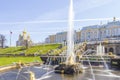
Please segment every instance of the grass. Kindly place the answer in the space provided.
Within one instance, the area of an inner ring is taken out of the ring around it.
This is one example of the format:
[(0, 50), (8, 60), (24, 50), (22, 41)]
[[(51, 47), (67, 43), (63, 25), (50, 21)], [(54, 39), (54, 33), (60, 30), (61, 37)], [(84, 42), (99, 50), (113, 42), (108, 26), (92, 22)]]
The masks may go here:
[(49, 44), (45, 45), (41, 45), (33, 46), (27, 49), (24, 48), (26, 47), (16, 47), (2, 48), (4, 49), (0, 48), (0, 54), (17, 54), (25, 52), (23, 53), (28, 54), (33, 54), (37, 52), (39, 54), (44, 54), (53, 49), (55, 49), (61, 45), (59, 44)]
[(14, 53), (24, 50), (26, 50), (22, 47), (10, 47), (8, 48), (0, 48), (0, 54), (5, 54), (10, 53), (8, 54), (13, 53)]
[(28, 54), (34, 53), (37, 52), (39, 54), (44, 54), (50, 51), (51, 50), (58, 48), (60, 45), (61, 44), (48, 44), (50, 45), (45, 45), (33, 46), (32, 47), (27, 49), (25, 53)]
[[(0, 48), (0, 54), (17, 54), (25, 52), (23, 53), (28, 54), (32, 54), (36, 53), (41, 54), (45, 54), (51, 50), (58, 48), (60, 45), (61, 44), (49, 44), (45, 45), (41, 45), (33, 46), (27, 49), (26, 49), (23, 47), (17, 47), (3, 48), (4, 49)], [(12, 64), (20, 61), (24, 63), (34, 62), (37, 61), (41, 61), (40, 57), (0, 57), (0, 66), (2, 66)]]
[[(49, 44), (45, 45), (41, 45), (33, 46), (27, 49), (26, 49), (23, 47), (17, 47), (3, 48), (4, 49), (0, 48), (0, 54), (17, 54), (25, 52), (23, 53), (27, 54), (32, 54), (36, 53), (41, 54), (45, 54), (49, 52), (49, 51), (57, 48), (61, 45), (59, 44)], [(40, 57), (0, 57), (0, 66), (2, 66), (12, 64), (16, 62), (22, 61), (20, 62), (26, 63), (38, 61), (41, 61)]]
[(37, 62), (35, 61), (40, 62), (41, 62), (41, 61), (40, 57), (0, 57), (0, 66), (3, 66), (15, 63), (20, 61), (24, 63)]

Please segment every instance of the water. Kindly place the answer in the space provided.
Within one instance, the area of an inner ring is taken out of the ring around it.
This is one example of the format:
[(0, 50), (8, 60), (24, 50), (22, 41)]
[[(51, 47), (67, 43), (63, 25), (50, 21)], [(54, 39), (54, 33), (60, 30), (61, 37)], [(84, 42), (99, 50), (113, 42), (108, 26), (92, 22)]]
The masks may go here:
[[(69, 18), (68, 22), (69, 21), (68, 31), (67, 38), (67, 44), (68, 42), (67, 47), (67, 58), (66, 63), (70, 62), (68, 63), (72, 64), (75, 63), (75, 59), (74, 50), (74, 24), (73, 19), (74, 21), (74, 15), (73, 4), (73, 0), (70, 0), (69, 14), (68, 18)], [(71, 58), (71, 59), (70, 60), (70, 58)]]
[(103, 47), (100, 42), (100, 45), (97, 46), (97, 55), (105, 55), (104, 45)]
[[(43, 69), (44, 65), (42, 66), (36, 66), (30, 67), (30, 72), (31, 70), (34, 74), (35, 72), (35, 77), (36, 79), (34, 80), (93, 80), (93, 77), (91, 73), (91, 69), (88, 65), (88, 69), (87, 67), (84, 72), (80, 74), (68, 75), (62, 74), (58, 74), (54, 73), (54, 69), (52, 67), (48, 69), (50, 70)], [(120, 80), (120, 71), (116, 71), (110, 70), (109, 72), (113, 73), (111, 74), (110, 75), (107, 71), (106, 73), (106, 69), (103, 68), (93, 67), (93, 71), (95, 79), (98, 80)], [(16, 80), (17, 74), (19, 71), (20, 70), (15, 69), (17, 70), (12, 70), (7, 72), (1, 73), (0, 72), (1, 77), (0, 75), (0, 80)], [(21, 70), (18, 76), (17, 80), (29, 80), (29, 78), (28, 67), (26, 67), (22, 69)]]
[(88, 57), (86, 56), (88, 60), (89, 65), (91, 70), (91, 73), (93, 78), (91, 79), (95, 80), (95, 77), (92, 66)]
[(105, 55), (104, 46), (101, 45), (101, 42), (99, 46), (97, 46), (97, 55), (100, 56), (103, 61), (104, 65), (107, 70), (109, 70), (108, 66), (104, 58), (103, 59), (103, 55)]

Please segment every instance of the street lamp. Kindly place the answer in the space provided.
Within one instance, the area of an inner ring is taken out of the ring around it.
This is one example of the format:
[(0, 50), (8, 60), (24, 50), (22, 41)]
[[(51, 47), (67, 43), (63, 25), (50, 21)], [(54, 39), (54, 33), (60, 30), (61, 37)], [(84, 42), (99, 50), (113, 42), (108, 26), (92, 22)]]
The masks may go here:
[(62, 40), (64, 41), (64, 46), (66, 46), (66, 40)]
[(12, 31), (10, 31), (10, 46), (11, 48), (11, 43), (12, 35)]

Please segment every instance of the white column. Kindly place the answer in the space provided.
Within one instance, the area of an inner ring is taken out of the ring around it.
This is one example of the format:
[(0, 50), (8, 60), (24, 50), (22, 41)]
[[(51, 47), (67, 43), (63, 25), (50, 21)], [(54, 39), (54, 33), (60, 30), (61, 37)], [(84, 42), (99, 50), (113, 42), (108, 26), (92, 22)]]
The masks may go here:
[(105, 47), (103, 45), (103, 47), (102, 51), (103, 49), (102, 53), (104, 56), (105, 52)]

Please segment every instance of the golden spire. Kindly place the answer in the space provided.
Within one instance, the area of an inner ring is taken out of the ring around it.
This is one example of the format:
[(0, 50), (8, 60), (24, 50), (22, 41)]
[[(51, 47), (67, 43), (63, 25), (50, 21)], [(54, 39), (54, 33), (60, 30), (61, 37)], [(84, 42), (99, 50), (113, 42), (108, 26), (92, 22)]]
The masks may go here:
[(26, 35), (27, 33), (25, 29), (24, 28), (23, 35)]

